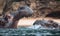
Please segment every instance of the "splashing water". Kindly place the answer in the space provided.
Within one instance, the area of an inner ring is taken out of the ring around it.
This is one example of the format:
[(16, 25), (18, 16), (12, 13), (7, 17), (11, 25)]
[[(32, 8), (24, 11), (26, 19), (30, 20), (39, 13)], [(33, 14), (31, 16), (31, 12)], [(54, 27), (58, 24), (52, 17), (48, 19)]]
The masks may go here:
[(54, 35), (60, 36), (60, 29), (52, 29), (46, 28), (48, 29), (41, 27), (41, 28), (37, 25), (33, 26), (27, 27), (19, 27), (16, 29), (7, 29), (9, 28), (6, 29), (0, 28), (0, 36), (56, 36)]
[[(23, 27), (19, 27), (16, 29), (7, 29), (9, 28), (6, 29), (0, 28), (0, 36), (60, 36), (60, 29), (49, 28), (43, 27), (40, 25), (33, 25), (35, 26)], [(32, 23), (29, 23), (33, 21), (28, 21), (30, 22), (26, 24), (30, 24)], [(25, 21), (24, 20), (24, 22), (25, 22)], [(21, 21), (21, 23), (22, 23), (22, 22)]]

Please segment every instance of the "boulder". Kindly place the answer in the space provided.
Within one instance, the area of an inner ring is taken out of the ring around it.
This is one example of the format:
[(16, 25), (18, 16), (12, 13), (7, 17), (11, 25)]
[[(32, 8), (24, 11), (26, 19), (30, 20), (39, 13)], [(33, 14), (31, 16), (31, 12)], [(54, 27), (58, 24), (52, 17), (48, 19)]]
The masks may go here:
[(35, 25), (41, 25), (42, 27), (53, 28), (60, 28), (59, 26), (60, 26), (58, 23), (52, 20), (37, 20), (32, 24)]

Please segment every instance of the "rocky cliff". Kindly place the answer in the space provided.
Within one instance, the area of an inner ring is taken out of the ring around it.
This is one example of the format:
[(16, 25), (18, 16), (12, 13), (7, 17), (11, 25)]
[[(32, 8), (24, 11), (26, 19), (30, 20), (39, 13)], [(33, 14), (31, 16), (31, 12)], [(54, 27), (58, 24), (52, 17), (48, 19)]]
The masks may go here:
[(59, 11), (60, 13), (60, 1), (52, 0), (32, 0), (34, 1), (30, 0), (26, 2), (28, 6), (29, 5), (34, 11), (34, 17), (44, 16), (43, 17), (50, 15), (49, 14), (51, 14), (53, 16), (51, 13), (54, 12), (53, 14), (55, 15), (54, 13), (56, 12), (57, 14), (56, 15), (59, 16), (58, 13), (60, 14)]
[[(55, 16), (56, 17), (58, 16), (59, 17), (60, 14), (60, 1), (59, 0), (57, 1), (57, 0), (14, 0), (14, 2), (12, 3), (12, 6), (11, 6), (12, 8), (15, 11), (17, 8), (19, 8), (19, 6), (22, 6), (23, 5), (24, 6), (24, 5), (28, 5), (30, 8), (32, 8), (34, 12), (34, 14), (33, 14), (34, 17), (41, 17), (42, 16), (42, 17), (50, 16), (50, 15), (54, 17), (54, 15), (57, 15), (57, 16)], [(54, 12), (53, 14), (52, 12)], [(56, 12), (57, 14), (55, 14)], [(7, 11), (8, 11), (8, 8)], [(9, 7), (9, 6), (8, 6)], [(58, 14), (59, 14), (59, 15)]]
[[(60, 18), (59, 14), (60, 14), (60, 1), (59, 0), (58, 1), (57, 0), (22, 0), (23, 1), (16, 2), (12, 4), (14, 4), (13, 7), (14, 9), (18, 8), (19, 6), (22, 6), (22, 5), (24, 6), (24, 5), (28, 5), (31, 8), (33, 9), (34, 13), (33, 15), (34, 17), (57, 17)], [(16, 8), (14, 8), (14, 5)], [(54, 12), (52, 13), (52, 12)], [(55, 14), (55, 13), (57, 13)], [(56, 15), (56, 16), (55, 16)]]

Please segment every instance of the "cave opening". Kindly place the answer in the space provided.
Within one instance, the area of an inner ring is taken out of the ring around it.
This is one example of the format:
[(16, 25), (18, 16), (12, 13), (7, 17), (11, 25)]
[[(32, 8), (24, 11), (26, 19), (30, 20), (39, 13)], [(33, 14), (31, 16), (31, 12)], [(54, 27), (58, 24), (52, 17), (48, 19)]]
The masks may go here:
[(46, 17), (58, 18), (60, 18), (60, 11), (54, 11), (46, 15)]

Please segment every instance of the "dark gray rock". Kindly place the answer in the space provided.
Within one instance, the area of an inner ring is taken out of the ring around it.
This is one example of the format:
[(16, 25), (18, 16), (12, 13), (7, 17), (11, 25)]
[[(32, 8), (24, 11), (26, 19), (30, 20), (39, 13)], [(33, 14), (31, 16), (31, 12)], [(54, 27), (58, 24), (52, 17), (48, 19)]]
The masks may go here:
[(40, 25), (44, 27), (51, 28), (60, 28), (60, 25), (56, 22), (52, 20), (37, 20), (32, 24), (35, 25)]
[[(13, 19), (19, 20), (20, 18), (32, 16), (33, 12), (33, 11), (30, 7), (26, 6), (22, 6), (21, 8), (20, 6), (16, 12), (11, 12), (10, 14), (15, 18)], [(16, 19), (16, 17), (17, 17), (17, 18)]]

